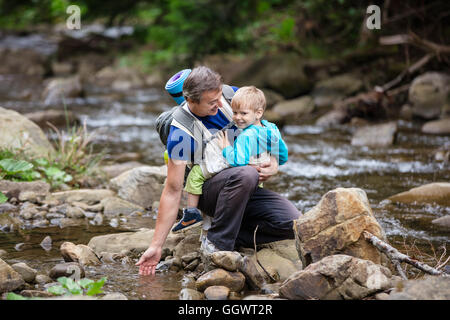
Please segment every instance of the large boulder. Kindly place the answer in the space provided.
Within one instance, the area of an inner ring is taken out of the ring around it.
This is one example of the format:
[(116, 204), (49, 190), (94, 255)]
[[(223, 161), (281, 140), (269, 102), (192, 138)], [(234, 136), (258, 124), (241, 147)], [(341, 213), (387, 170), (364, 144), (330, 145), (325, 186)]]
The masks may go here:
[(218, 268), (210, 271), (204, 274), (197, 279), (196, 284), (196, 289), (203, 292), (207, 288), (211, 286), (224, 286), (230, 289), (230, 291), (239, 292), (244, 288), (245, 282), (245, 277), (242, 273), (238, 272), (230, 272), (223, 269)]
[(256, 61), (246, 68), (242, 70), (241, 75), (234, 78), (232, 83), (239, 86), (250, 85), (254, 85), (259, 88), (267, 88), (276, 92), (289, 99), (299, 96), (306, 93), (312, 88), (312, 84), (304, 70), (304, 59), (297, 54), (289, 53), (287, 54), (280, 54), (272, 56), (266, 56)]
[(354, 134), (351, 141), (351, 145), (356, 146), (383, 147), (388, 146), (393, 144), (395, 140), (397, 131), (397, 124), (394, 122), (389, 122), (389, 123), (365, 126), (358, 128)]
[(450, 300), (450, 277), (434, 276), (425, 276), (424, 278), (412, 280), (402, 281), (396, 285), (394, 289), (390, 294), (388, 298), (390, 300)]
[(53, 193), (48, 195), (46, 199), (48, 201), (57, 201), (60, 203), (68, 202), (66, 203), (78, 202), (82, 202), (91, 205), (101, 202), (102, 200), (106, 198), (115, 196), (115, 192), (107, 189), (81, 189), (77, 190), (74, 190), (58, 192)]
[(46, 157), (55, 151), (42, 130), (34, 123), (15, 111), (0, 107), (0, 148), (5, 149), (24, 149), (27, 154), (38, 157)]
[(109, 185), (111, 189), (116, 191), (119, 197), (123, 199), (141, 206), (145, 208), (151, 207), (153, 201), (159, 200), (163, 189), (163, 185), (167, 175), (167, 167), (165, 166), (158, 167), (146, 166), (138, 167), (125, 172), (113, 179), (111, 179)]
[(435, 182), (432, 183), (413, 188), (409, 190), (392, 196), (388, 198), (391, 202), (410, 203), (432, 203), (434, 202), (443, 205), (450, 205), (450, 183), (446, 182)]
[(395, 279), (388, 268), (375, 264), (370, 261), (361, 259), (346, 255), (339, 254), (326, 257), (302, 270), (295, 273), (285, 281), (281, 285), (279, 293), (281, 297), (294, 300), (294, 299), (307, 300), (311, 299), (326, 300), (358, 300), (382, 291), (392, 288), (395, 284)]
[(107, 217), (114, 217), (123, 215), (127, 216), (134, 213), (138, 213), (142, 214), (146, 211), (143, 207), (117, 197), (109, 197), (102, 200), (101, 203), (104, 209), (104, 215)]
[(432, 134), (449, 135), (450, 133), (450, 118), (447, 118), (438, 120), (432, 121), (430, 121), (426, 123), (422, 126), (421, 130), (423, 133)]
[(414, 115), (429, 119), (437, 118), (449, 108), (450, 100), (449, 102), (450, 82), (450, 78), (447, 74), (435, 72), (429, 72), (416, 77), (413, 81), (409, 89), (409, 100), (412, 105), (412, 111)]
[(18, 289), (22, 287), (25, 283), (25, 282), (18, 272), (17, 273), (14, 269), (1, 259), (0, 260), (0, 293), (17, 290)]
[[(103, 252), (116, 253), (120, 253), (132, 251), (137, 252), (145, 251), (149, 246), (153, 237), (154, 231), (153, 229), (144, 229), (144, 228), (136, 232), (127, 232), (96, 236), (89, 241), (88, 246), (94, 250), (98, 254)], [(182, 235), (169, 233), (163, 248), (173, 249), (183, 237)]]
[(91, 248), (85, 245), (80, 244), (76, 245), (70, 242), (63, 242), (60, 248), (61, 254), (63, 257), (64, 261), (69, 262), (77, 262), (84, 266), (93, 265), (100, 265), (101, 263), (99, 258)]
[(274, 106), (271, 112), (277, 115), (282, 118), (287, 119), (293, 120), (298, 119), (306, 115), (309, 115), (314, 109), (314, 103), (313, 99), (309, 96), (302, 96), (302, 97), (290, 100), (281, 101)]
[(351, 74), (343, 74), (335, 76), (317, 82), (311, 94), (314, 100), (314, 104), (318, 107), (322, 107), (331, 106), (336, 102), (350, 95), (359, 91), (363, 86), (363, 82), (359, 76)]
[[(292, 261), (279, 255), (274, 251), (265, 247), (264, 249), (257, 251), (257, 257), (259, 262), (264, 268), (264, 269), (270, 273), (273, 273), (273, 277), (277, 280), (284, 281), (291, 275), (296, 272), (300, 270), (302, 265), (301, 263), (296, 264)], [(262, 276), (266, 276), (264, 271), (257, 262), (255, 254), (252, 259), (257, 269)], [(297, 257), (297, 261), (300, 262), (299, 260)]]
[(304, 266), (314, 263), (327, 256), (338, 254), (344, 254), (372, 261), (377, 264), (386, 264), (388, 267), (387, 259), (374, 247), (364, 239), (363, 231), (367, 231), (381, 239), (386, 240), (385, 234), (373, 214), (366, 194), (362, 189), (356, 188), (337, 188), (326, 193), (315, 207), (294, 221), (294, 232), (296, 236), (297, 250)]
[(50, 185), (47, 183), (42, 181), (24, 182), (18, 182), (6, 180), (0, 180), (0, 192), (1, 192), (8, 196), (8, 198), (13, 198), (14, 196), (17, 200), (27, 193), (33, 193), (37, 197), (46, 197), (50, 190)]

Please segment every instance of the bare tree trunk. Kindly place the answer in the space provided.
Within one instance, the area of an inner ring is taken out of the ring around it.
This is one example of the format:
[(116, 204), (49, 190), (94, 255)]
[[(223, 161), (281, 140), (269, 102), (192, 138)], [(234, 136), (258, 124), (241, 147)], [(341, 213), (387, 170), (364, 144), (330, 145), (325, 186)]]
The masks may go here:
[[(400, 262), (404, 262), (409, 264), (422, 271), (428, 274), (441, 276), (450, 277), (450, 275), (436, 269), (416, 260), (415, 260), (404, 254), (403, 254), (388, 244), (372, 234), (364, 230), (363, 234), (366, 240), (370, 242), (373, 245), (379, 250), (387, 255), (393, 261), (395, 266), (399, 269)], [(406, 279), (406, 275), (403, 272), (399, 272), (402, 277)]]

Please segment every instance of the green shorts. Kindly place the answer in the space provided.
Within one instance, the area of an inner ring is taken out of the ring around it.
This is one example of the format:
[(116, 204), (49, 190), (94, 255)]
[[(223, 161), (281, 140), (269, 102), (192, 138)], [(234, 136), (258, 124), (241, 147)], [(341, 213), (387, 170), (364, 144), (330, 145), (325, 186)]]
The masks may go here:
[(206, 180), (203, 175), (201, 169), (199, 165), (194, 165), (191, 170), (187, 178), (186, 183), (184, 190), (189, 193), (199, 195), (203, 194), (202, 193), (202, 188), (205, 181)]

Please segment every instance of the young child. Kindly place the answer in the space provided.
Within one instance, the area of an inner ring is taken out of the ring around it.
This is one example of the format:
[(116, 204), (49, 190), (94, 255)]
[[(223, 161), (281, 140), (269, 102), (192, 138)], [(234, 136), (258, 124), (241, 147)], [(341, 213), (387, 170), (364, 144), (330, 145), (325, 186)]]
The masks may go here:
[[(233, 146), (229, 143), (227, 131), (218, 131), (217, 136), (218, 142), (222, 149), (223, 156), (230, 167), (250, 165), (258, 166), (263, 163), (269, 162), (271, 155), (275, 157), (280, 165), (284, 164), (288, 158), (288, 152), (287, 147), (281, 136), (280, 132), (275, 124), (262, 119), (266, 105), (264, 93), (260, 90), (253, 86), (247, 86), (237, 90), (232, 100), (231, 105), (233, 112), (233, 120), (236, 126), (242, 131), (237, 137)], [(180, 221), (172, 230), (174, 232), (189, 228), (197, 224), (202, 221), (199, 209), (197, 208), (202, 189), (203, 184), (206, 180), (199, 165), (194, 165), (187, 178), (185, 189), (188, 193), (188, 198), (187, 207), (183, 212), (183, 217)]]

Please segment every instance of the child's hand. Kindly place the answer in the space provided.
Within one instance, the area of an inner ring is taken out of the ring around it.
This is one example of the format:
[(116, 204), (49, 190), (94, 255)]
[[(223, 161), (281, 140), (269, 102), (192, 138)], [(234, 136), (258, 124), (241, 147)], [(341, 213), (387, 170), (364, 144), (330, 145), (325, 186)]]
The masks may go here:
[(217, 137), (220, 148), (223, 149), (230, 145), (229, 141), (228, 140), (227, 132), (220, 131), (217, 133)]

